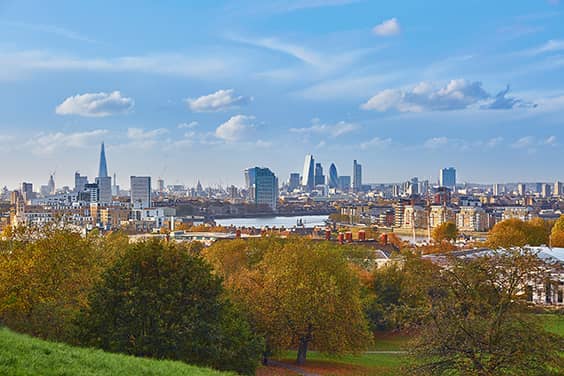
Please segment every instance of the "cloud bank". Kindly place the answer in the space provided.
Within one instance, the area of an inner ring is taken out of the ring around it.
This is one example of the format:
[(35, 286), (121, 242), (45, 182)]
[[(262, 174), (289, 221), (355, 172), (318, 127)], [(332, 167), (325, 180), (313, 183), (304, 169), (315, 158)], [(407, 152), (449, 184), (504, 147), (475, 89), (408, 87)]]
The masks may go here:
[(55, 112), (59, 115), (75, 115), (87, 117), (104, 117), (119, 114), (124, 114), (129, 112), (134, 106), (133, 98), (123, 97), (119, 91), (115, 91), (111, 93), (104, 93), (106, 92), (79, 94), (65, 99), (61, 104), (57, 106)]
[(246, 104), (252, 100), (250, 97), (236, 96), (233, 89), (227, 89), (225, 90), (221, 89), (211, 94), (192, 99), (187, 99), (188, 108), (195, 112), (213, 112), (220, 111)]

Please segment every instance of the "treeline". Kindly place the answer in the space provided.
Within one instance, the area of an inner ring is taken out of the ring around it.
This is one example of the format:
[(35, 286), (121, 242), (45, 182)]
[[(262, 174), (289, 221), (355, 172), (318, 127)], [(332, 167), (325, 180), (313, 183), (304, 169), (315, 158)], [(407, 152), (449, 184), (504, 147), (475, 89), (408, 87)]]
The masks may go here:
[(416, 339), (411, 348), (414, 359), (405, 370), (419, 374), (555, 374), (563, 369), (558, 351), (562, 346), (561, 338), (550, 335), (528, 314), (522, 287), (529, 278), (539, 278), (545, 271), (542, 262), (531, 252), (521, 249), (508, 252), (493, 252), (476, 259), (451, 259), (449, 268), (443, 269), (406, 249), (386, 266), (377, 269), (373, 250), (299, 238), (282, 239), (274, 237), (244, 240), (220, 241), (205, 249), (198, 243), (172, 243), (153, 241), (129, 244), (126, 236), (116, 233), (105, 236), (92, 233), (85, 237), (69, 229), (46, 227), (41, 229), (23, 229), (5, 234), (5, 240), (0, 241), (0, 321), (12, 329), (44, 338), (140, 356), (181, 360), (189, 363), (252, 375), (260, 361), (287, 349), (297, 350), (297, 363), (304, 363), (310, 349), (333, 354), (357, 353), (371, 348), (376, 330), (411, 330)]

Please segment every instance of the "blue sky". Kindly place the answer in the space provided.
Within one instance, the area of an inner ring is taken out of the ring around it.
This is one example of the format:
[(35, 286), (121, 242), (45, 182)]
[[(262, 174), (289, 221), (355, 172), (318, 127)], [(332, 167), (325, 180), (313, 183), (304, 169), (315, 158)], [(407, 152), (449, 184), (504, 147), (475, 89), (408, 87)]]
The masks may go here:
[(564, 5), (555, 0), (463, 1), (276, 0), (272, 1), (50, 1), (0, 0), (0, 185), (16, 186), (23, 180), (45, 185), (50, 171), (56, 171), (57, 185), (71, 184), (76, 169), (92, 178), (96, 173), (100, 141), (106, 141), (109, 172), (118, 174), (118, 182), (127, 187), (129, 175), (164, 176), (166, 183), (243, 184), (242, 169), (255, 165), (268, 166), (284, 180), (291, 171), (301, 171), (304, 155), (309, 152), (327, 168), (335, 161), (339, 174), (351, 175), (353, 158), (363, 163), (365, 182), (403, 181), (413, 176), (435, 180), (440, 167), (457, 166), (460, 181), (483, 182), (564, 180)]

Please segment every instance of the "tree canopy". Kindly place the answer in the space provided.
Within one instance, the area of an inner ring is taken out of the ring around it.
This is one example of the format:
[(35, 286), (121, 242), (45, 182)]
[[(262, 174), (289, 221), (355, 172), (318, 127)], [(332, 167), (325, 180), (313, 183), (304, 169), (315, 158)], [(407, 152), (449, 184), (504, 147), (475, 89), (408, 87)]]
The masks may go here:
[(105, 273), (102, 281), (94, 288), (90, 298), (90, 305), (83, 313), (78, 321), (81, 343), (98, 347), (110, 351), (159, 358), (177, 359), (193, 364), (209, 366), (219, 369), (228, 369), (247, 374), (254, 374), (262, 345), (252, 333), (247, 321), (225, 297), (220, 278), (211, 274), (211, 269), (202, 258), (189, 254), (183, 247), (156, 241), (131, 244), (124, 255)]
[(550, 237), (550, 243), (552, 247), (564, 247), (564, 214), (563, 216), (562, 214), (558, 220), (557, 219), (552, 229)]
[[(317, 242), (301, 239), (284, 240), (273, 240), (245, 241), (227, 244), (218, 243), (207, 250), (206, 257), (211, 260), (218, 272), (226, 277), (227, 285), (235, 300), (245, 308), (257, 331), (265, 337), (267, 346), (266, 353), (298, 347), (297, 363), (301, 364), (305, 361), (309, 348), (336, 354), (362, 350), (370, 343), (371, 338), (362, 308), (358, 279), (339, 250), (327, 242)], [(233, 257), (226, 261), (222, 256), (233, 252)]]
[(542, 263), (536, 255), (520, 248), (509, 251), (502, 251), (470, 259), (452, 259), (450, 267), (437, 274), (435, 280), (436, 287), (430, 294), (431, 308), (413, 349), (416, 360), (415, 371), (420, 374), (501, 375), (544, 375), (561, 374), (564, 370), (561, 356), (558, 352), (563, 346), (561, 337), (546, 332), (525, 308), (523, 287), (533, 279), (541, 277), (544, 270)]
[(522, 247), (526, 245), (535, 246), (549, 243), (549, 238), (552, 224), (539, 218), (535, 218), (527, 222), (517, 219), (508, 219), (495, 224), (488, 236), (487, 244), (491, 247), (496, 248)]
[(451, 222), (445, 222), (434, 228), (432, 235), (434, 241), (438, 243), (446, 240), (447, 241), (455, 240), (458, 235), (458, 231), (455, 223)]

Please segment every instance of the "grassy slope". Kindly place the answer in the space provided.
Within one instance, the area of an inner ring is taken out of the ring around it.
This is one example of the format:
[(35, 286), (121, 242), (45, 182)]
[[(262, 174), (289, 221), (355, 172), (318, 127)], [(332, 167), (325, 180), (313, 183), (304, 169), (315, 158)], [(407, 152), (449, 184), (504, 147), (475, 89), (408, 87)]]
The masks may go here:
[(118, 354), (107, 353), (100, 350), (79, 348), (59, 343), (54, 343), (32, 338), (28, 336), (14, 333), (4, 328), (0, 328), (0, 375), (15, 375), (19, 376), (30, 375), (72, 375), (85, 376), (114, 375), (170, 375), (217, 376), (230, 374), (203, 368), (195, 367), (180, 362), (145, 359)]
[(548, 331), (559, 335), (564, 337), (564, 314), (544, 314), (539, 316), (544, 322), (544, 328)]

